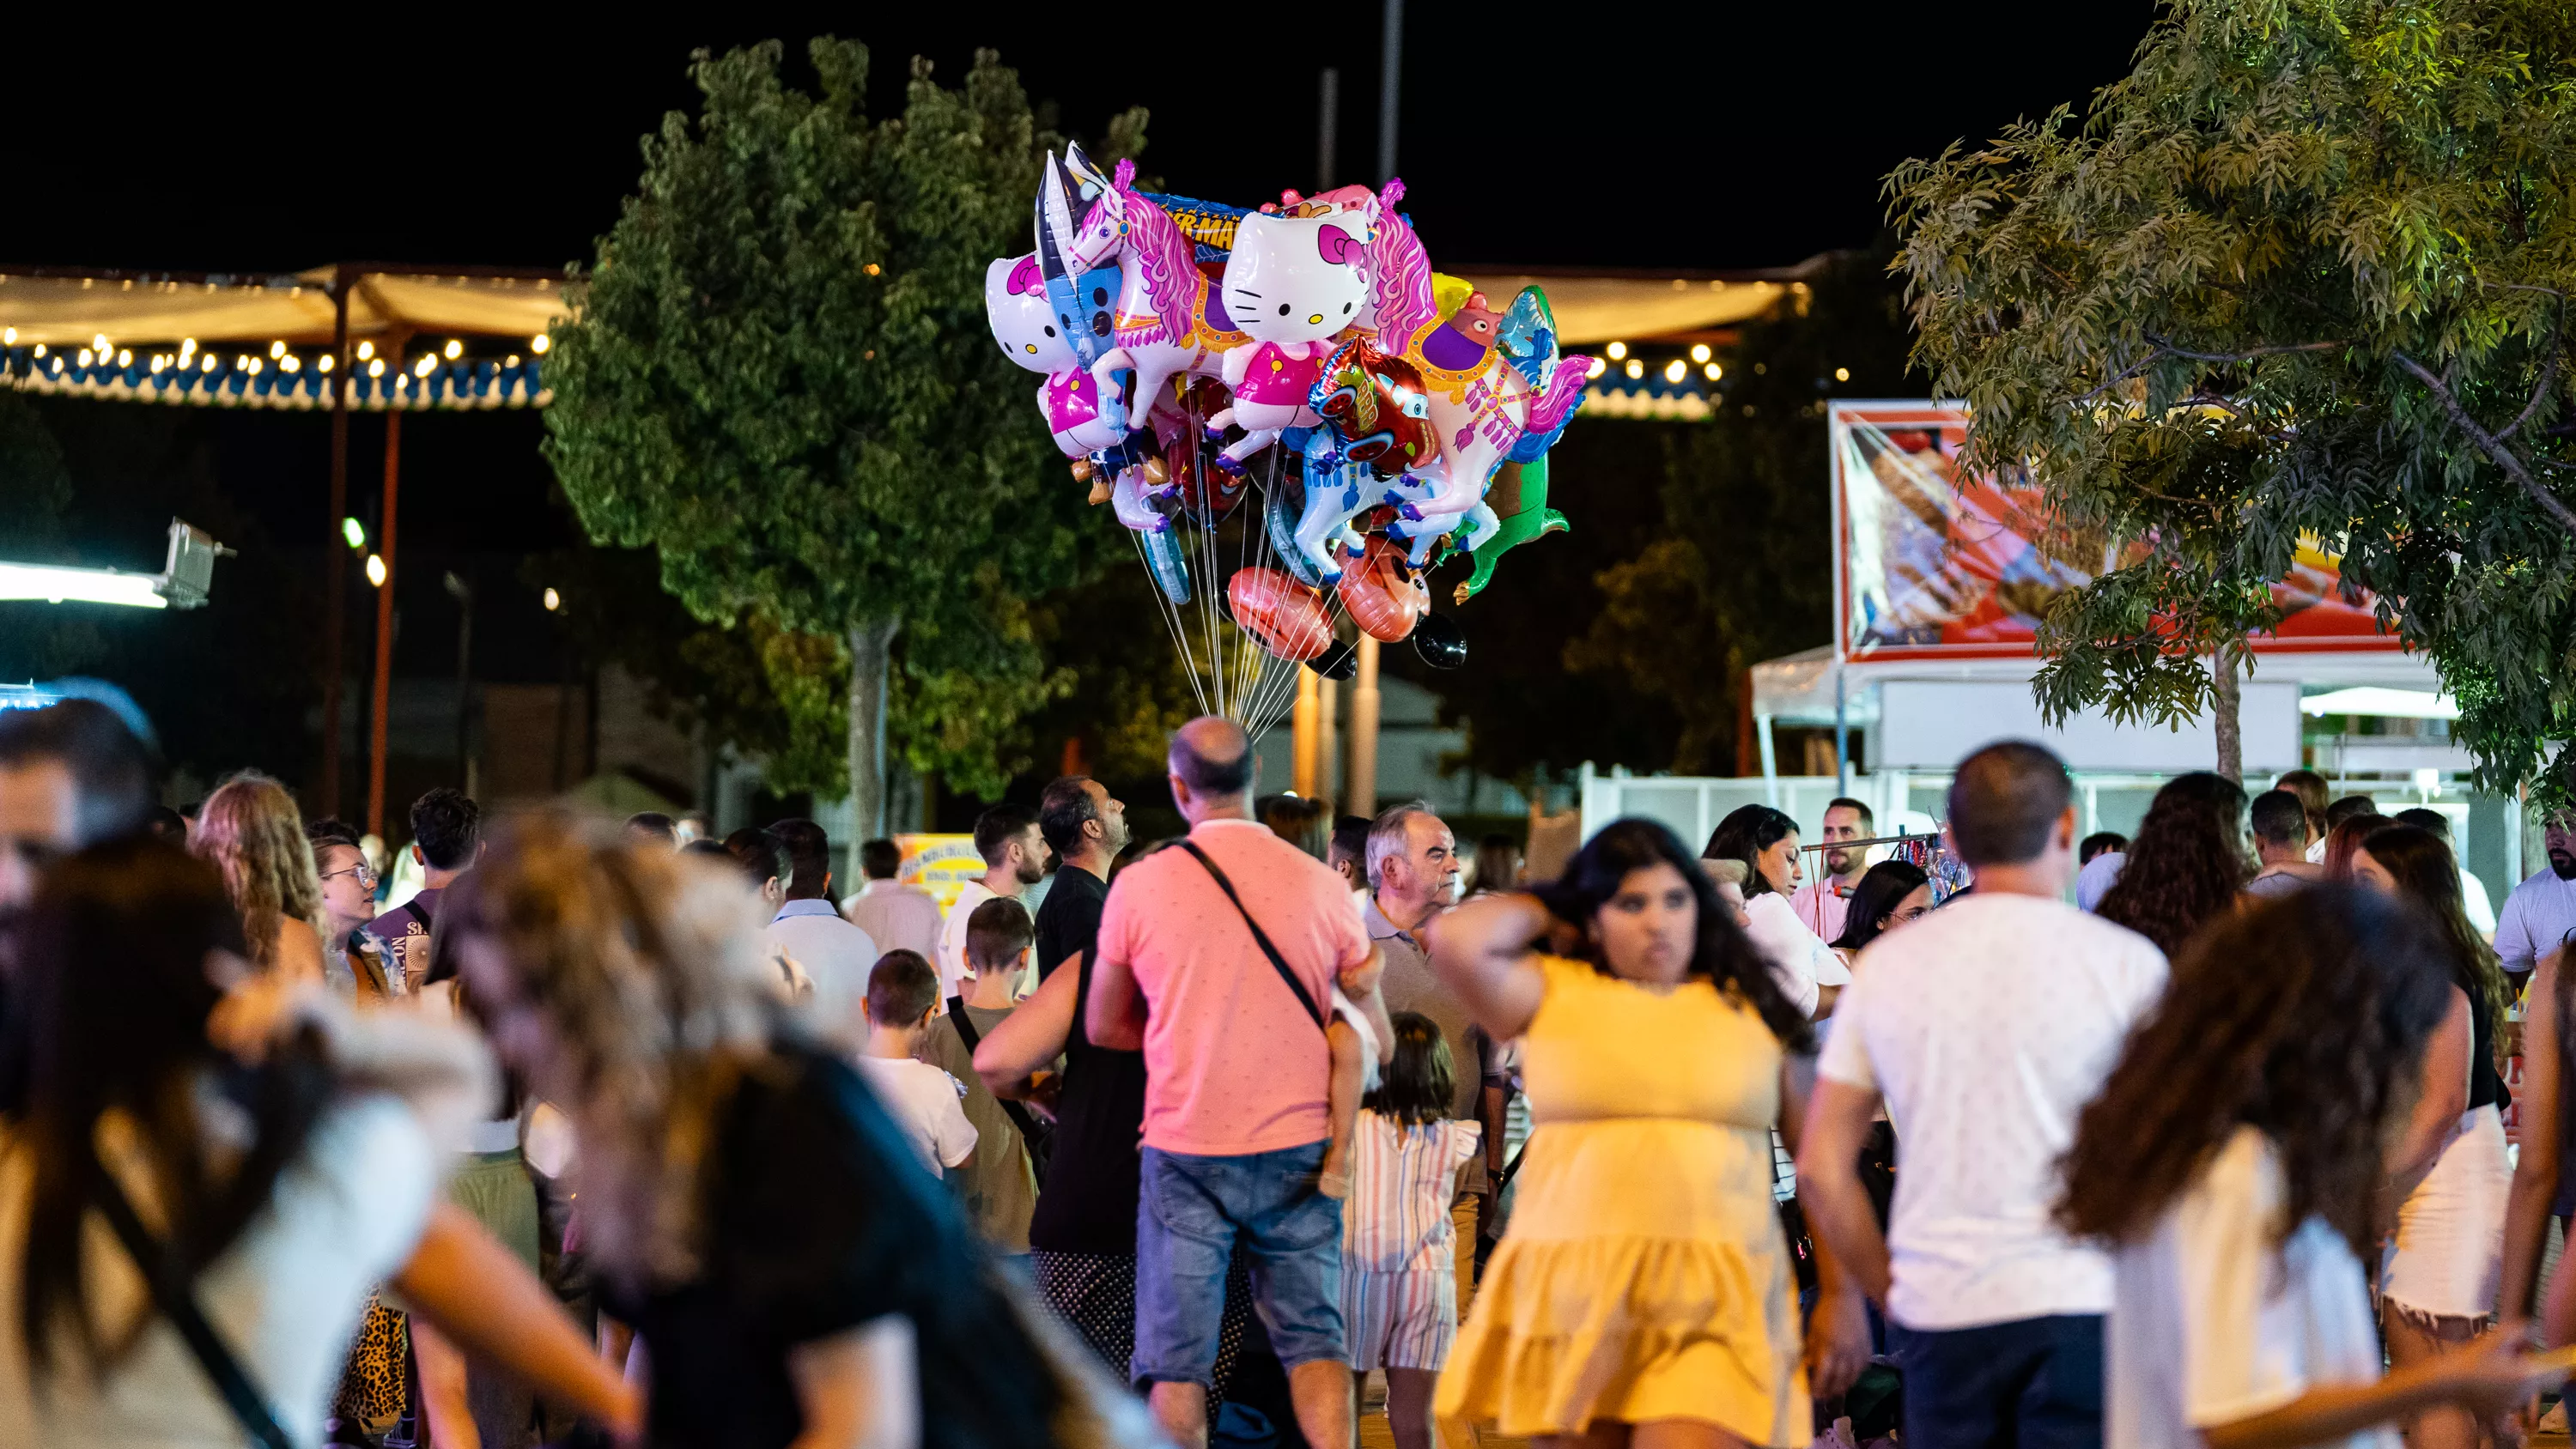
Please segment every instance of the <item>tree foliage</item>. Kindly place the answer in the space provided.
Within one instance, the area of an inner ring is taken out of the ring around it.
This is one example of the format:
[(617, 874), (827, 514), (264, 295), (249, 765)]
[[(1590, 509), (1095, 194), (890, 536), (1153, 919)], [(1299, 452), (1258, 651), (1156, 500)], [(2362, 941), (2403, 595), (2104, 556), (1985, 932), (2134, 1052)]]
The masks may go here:
[(2061, 600), (2044, 623), (2038, 693), (2051, 714), (2105, 701), (2116, 718), (2170, 720), (2200, 713), (2213, 694), (2207, 655), (2242, 666), (2246, 632), (2276, 623), (2270, 584), (2286, 574), (2303, 534), (2341, 554), (2344, 578), (2378, 593), (2383, 620), (2431, 660), (2464, 711), (2459, 729), (2490, 789), (2524, 782), (2568, 729), (2576, 519), (2555, 483), (2576, 461), (2567, 414), (2567, 303), (2576, 286), (2576, 14), (2549, 0), (2179, 0), (2143, 42), (2132, 75), (2102, 91), (2081, 123), (2065, 108), (1980, 147), (1907, 164), (1888, 181), (1921, 362), (1974, 409), (1970, 462), (2033, 472), (2048, 498), (2052, 548), (2091, 567), (2127, 560)]
[[(826, 37), (808, 47), (818, 94), (786, 85), (777, 43), (693, 60), (699, 115), (672, 114), (644, 145), (644, 178), (575, 287), (577, 313), (550, 356), (549, 458), (594, 541), (658, 549), (661, 582), (698, 620), (757, 633), (749, 650), (792, 721), (827, 717), (834, 697), (882, 695), (892, 749), (968, 788), (998, 788), (1018, 763), (1004, 752), (1022, 715), (1066, 687), (1040, 654), (1029, 599), (1088, 573), (1099, 545), (1029, 403), (1030, 380), (990, 344), (983, 316), (982, 275), (990, 259), (1023, 251), (1044, 152), (1060, 140), (1039, 128), (1015, 74), (983, 51), (958, 90), (942, 88), (916, 59), (901, 116), (872, 121), (865, 111), (866, 48)], [(884, 796), (871, 719), (848, 719), (846, 760), (865, 821)], [(811, 677), (820, 638), (850, 658), (895, 629), (890, 676)], [(1104, 152), (1124, 155), (1142, 145), (1143, 111), (1115, 122)], [(824, 783), (809, 757), (790, 771)]]

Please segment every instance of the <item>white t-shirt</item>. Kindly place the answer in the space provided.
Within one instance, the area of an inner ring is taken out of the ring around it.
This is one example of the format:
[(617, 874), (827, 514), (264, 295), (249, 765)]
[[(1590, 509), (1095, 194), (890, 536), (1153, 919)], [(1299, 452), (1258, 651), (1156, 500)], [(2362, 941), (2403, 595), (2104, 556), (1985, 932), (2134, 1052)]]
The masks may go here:
[[(442, 1155), (413, 1111), (391, 1096), (366, 1095), (337, 1102), (317, 1121), (301, 1154), (278, 1178), (269, 1205), (196, 1280), (198, 1304), (294, 1443), (315, 1444), (370, 1289), (409, 1260), (433, 1202)], [(77, 1346), (59, 1339), (43, 1394), (35, 1391), (20, 1329), (31, 1163), (0, 1134), (0, 1449), (240, 1449), (247, 1438), (178, 1332), (149, 1307), (149, 1293), (120, 1242), (95, 1211), (88, 1217), (83, 1246), (85, 1292), (97, 1323), (110, 1332), (144, 1312), (150, 1320), (134, 1350), (99, 1383), (88, 1382)], [(148, 1221), (146, 1177), (139, 1165), (118, 1175)], [(111, 1161), (132, 1160), (110, 1147)]]
[(1803, 1015), (1812, 1017), (1819, 1003), (1822, 986), (1846, 986), (1852, 977), (1822, 939), (1801, 920), (1787, 898), (1768, 890), (1747, 900), (1746, 909), (1750, 924), (1746, 933), (1771, 965), (1773, 975)]
[[(2118, 1306), (2106, 1329), (2107, 1449), (2201, 1449), (2201, 1431), (2281, 1408), (2315, 1388), (2374, 1383), (2381, 1375), (2381, 1351), (2362, 1268), (2341, 1236), (2321, 1218), (2311, 1218), (2275, 1247), (2274, 1236), (2286, 1204), (2274, 1148), (2257, 1129), (2241, 1126), (2145, 1238), (2120, 1248), (2115, 1258)], [(2396, 1428), (2382, 1425), (2338, 1441), (2346, 1449), (2398, 1449)]]
[(979, 1134), (962, 1110), (966, 1087), (943, 1069), (917, 1060), (860, 1056), (855, 1062), (934, 1178), (964, 1163), (975, 1149)]
[(2166, 961), (2147, 939), (2057, 900), (2003, 893), (1974, 893), (1865, 948), (1820, 1054), (1818, 1070), (1825, 1079), (1881, 1094), (1900, 1140), (1898, 1182), (1888, 1237), (1892, 1264), (1891, 1316), (1910, 1329), (1950, 1330), (2051, 1315), (2107, 1313), (2112, 1303), (2112, 1269), (2107, 1254), (2069, 1240), (2050, 1222), (2060, 1183), (2058, 1161), (2071, 1143), (2076, 1118), (2117, 1060), (2132, 1024), (2154, 1003), (2166, 981)]

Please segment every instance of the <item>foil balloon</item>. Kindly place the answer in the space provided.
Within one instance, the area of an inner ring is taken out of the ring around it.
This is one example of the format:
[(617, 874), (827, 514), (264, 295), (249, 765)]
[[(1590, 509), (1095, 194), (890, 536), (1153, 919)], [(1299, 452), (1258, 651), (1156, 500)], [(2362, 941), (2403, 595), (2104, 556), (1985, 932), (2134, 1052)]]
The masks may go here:
[[(1068, 274), (1114, 265), (1120, 275), (1110, 348), (1090, 365), (1096, 382), (1124, 406), (1156, 398), (1175, 374), (1217, 374), (1224, 353), (1251, 340), (1236, 328), (1214, 286), (1198, 265), (1198, 241), (1134, 184), (1133, 162), (1121, 161), (1105, 175), (1069, 144), (1061, 169), (1080, 190), (1041, 191), (1040, 225), (1052, 231)], [(1077, 221), (1067, 196), (1076, 196), (1083, 208)]]
[[(1034, 254), (996, 260), (988, 265), (985, 287), (988, 325), (996, 341), (1016, 365), (1045, 377), (1037, 398), (1058, 446), (1068, 457), (1078, 457), (1116, 443), (1124, 431), (1116, 417), (1105, 416), (1096, 385), (1050, 298), (1038, 259)], [(1105, 302), (1115, 284), (1115, 273), (1103, 269), (1079, 280)]]
[(1461, 668), (1466, 664), (1468, 655), (1467, 640), (1457, 624), (1445, 616), (1426, 613), (1411, 636), (1416, 653), (1429, 666), (1444, 670)]
[(1211, 422), (1242, 427), (1246, 435), (1219, 454), (1220, 466), (1235, 468), (1275, 441), (1283, 429), (1317, 423), (1308, 403), (1336, 335), (1355, 325), (1368, 295), (1368, 279), (1361, 266), (1376, 225), (1374, 198), (1350, 212), (1331, 202), (1304, 203), (1281, 215), (1254, 213), (1241, 218), (1223, 276), (1222, 297), (1227, 314), (1252, 341), (1227, 351), (1221, 373), (1234, 405)]
[(1228, 582), (1228, 601), (1234, 622), (1272, 656), (1300, 662), (1321, 657), (1334, 642), (1331, 627), (1319, 594), (1282, 571), (1261, 566), (1238, 570)]
[(1471, 577), (1456, 586), (1452, 602), (1461, 605), (1488, 585), (1502, 554), (1521, 544), (1571, 527), (1563, 514), (1547, 505), (1549, 464), (1543, 457), (1527, 463), (1505, 463), (1488, 495), (1487, 504), (1497, 518), (1497, 526), (1486, 538), (1470, 547), (1474, 565)]
[(1325, 679), (1336, 681), (1347, 681), (1355, 677), (1358, 671), (1358, 656), (1354, 646), (1337, 639), (1329, 649), (1315, 659), (1305, 661), (1305, 667)]
[(1405, 565), (1402, 552), (1386, 538), (1371, 538), (1360, 560), (1342, 573), (1335, 589), (1355, 624), (1366, 634), (1383, 642), (1398, 642), (1409, 636), (1430, 605), (1427, 590), (1419, 575)]

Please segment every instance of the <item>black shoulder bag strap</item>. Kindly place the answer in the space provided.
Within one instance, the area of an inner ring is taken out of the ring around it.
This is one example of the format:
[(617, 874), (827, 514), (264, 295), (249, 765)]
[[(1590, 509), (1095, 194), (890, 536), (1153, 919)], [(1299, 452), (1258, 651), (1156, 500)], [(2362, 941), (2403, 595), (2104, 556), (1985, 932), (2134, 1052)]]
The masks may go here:
[[(1024, 1143), (1035, 1154), (1043, 1144), (1045, 1131), (1025, 1105), (1017, 1100), (997, 1098), (998, 1104), (1020, 1133)], [(967, 1010), (963, 996), (949, 997), (947, 1004), (948, 1016), (970, 1056), (980, 1048), (980, 1033)]]
[(150, 1235), (112, 1174), (101, 1168), (96, 1203), (147, 1281), (155, 1306), (171, 1321), (250, 1439), (268, 1449), (294, 1449), (288, 1436), (276, 1420), (264, 1398), (200, 1309), (190, 1284), (176, 1270), (165, 1247)]
[(1201, 864), (1232, 903), (1249, 929), (1256, 943), (1320, 1031), (1327, 1027), (1326, 1015), (1265, 932), (1249, 913), (1229, 879), (1195, 842), (1184, 837), (1176, 843)]

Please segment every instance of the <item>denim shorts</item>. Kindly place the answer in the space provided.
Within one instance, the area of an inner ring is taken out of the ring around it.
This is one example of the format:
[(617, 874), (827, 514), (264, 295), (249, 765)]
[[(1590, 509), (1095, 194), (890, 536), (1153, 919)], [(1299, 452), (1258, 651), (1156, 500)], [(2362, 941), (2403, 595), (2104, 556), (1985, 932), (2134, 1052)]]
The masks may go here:
[(1143, 1148), (1138, 1225), (1135, 1346), (1130, 1371), (1131, 1383), (1207, 1383), (1216, 1358), (1229, 1259), (1238, 1241), (1250, 1263), (1253, 1306), (1282, 1365), (1344, 1360), (1344, 1329), (1340, 1303), (1342, 1204), (1315, 1189), (1325, 1143), (1239, 1156), (1193, 1156)]

